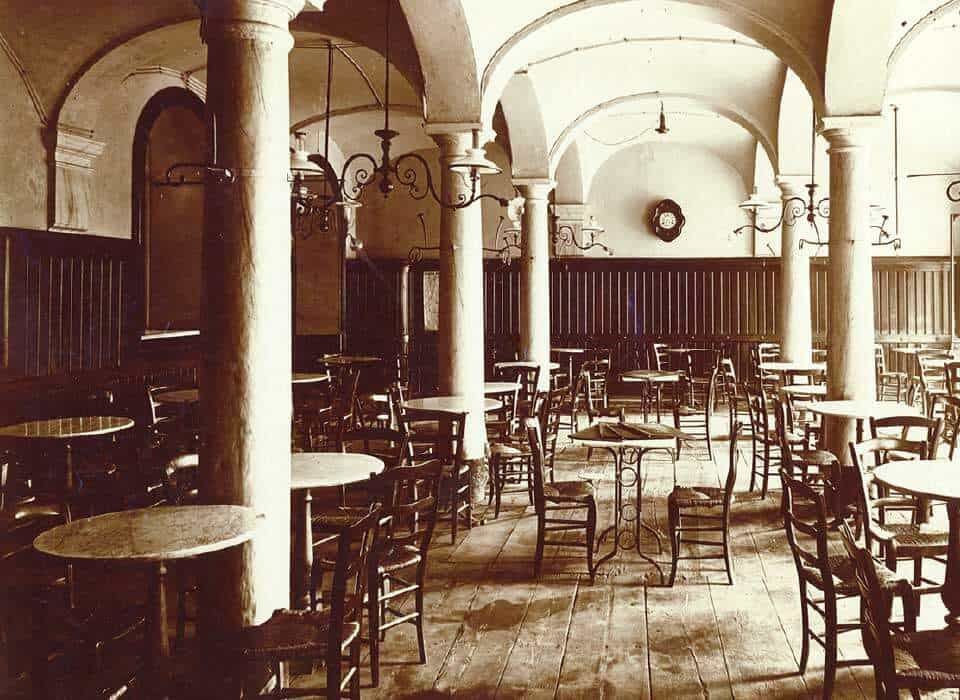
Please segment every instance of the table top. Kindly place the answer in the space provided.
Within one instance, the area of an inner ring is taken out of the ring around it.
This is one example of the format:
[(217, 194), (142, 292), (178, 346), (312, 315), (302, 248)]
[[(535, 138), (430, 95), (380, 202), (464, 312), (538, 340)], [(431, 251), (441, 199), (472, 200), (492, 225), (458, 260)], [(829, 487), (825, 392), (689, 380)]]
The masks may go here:
[(183, 389), (160, 392), (153, 396), (158, 403), (177, 404), (186, 404), (199, 402), (200, 395), (198, 388)]
[(572, 355), (579, 354), (584, 354), (587, 350), (584, 348), (568, 348), (560, 347), (562, 348), (552, 347), (550, 352), (561, 354), (568, 354)]
[(820, 362), (796, 362), (776, 361), (760, 362), (760, 369), (764, 371), (781, 372), (786, 372), (795, 371), (799, 372), (808, 371), (815, 371), (826, 372), (826, 363)]
[(485, 382), (484, 387), (484, 393), (488, 395), (500, 395), (512, 393), (520, 387), (517, 383), (509, 382), (501, 382), (495, 381), (493, 382)]
[[(521, 361), (504, 361), (495, 363), (494, 368), (519, 368), (536, 367), (539, 363), (528, 361)], [(549, 371), (554, 371), (559, 370), (560, 364), (552, 361), (548, 363)]]
[(221, 550), (244, 542), (252, 538), (258, 523), (255, 511), (248, 507), (228, 505), (191, 505), (187, 506), (169, 506), (121, 511), (77, 520), (42, 533), (34, 541), (34, 548), (45, 554), (70, 560), (157, 561), (184, 558)]
[(713, 348), (691, 347), (693, 348), (681, 347), (672, 347), (664, 349), (667, 353), (676, 353), (701, 352), (709, 352), (716, 350)]
[(781, 390), (785, 393), (794, 396), (810, 396), (825, 397), (827, 393), (827, 389), (826, 385), (811, 385), (794, 385), (782, 387)]
[(335, 487), (369, 480), (371, 474), (379, 474), (386, 468), (382, 460), (372, 455), (357, 453), (312, 452), (310, 453), (293, 453), (291, 463), (291, 490), (296, 491), (305, 489)]
[(879, 466), (872, 471), (873, 479), (897, 491), (923, 497), (952, 501), (960, 501), (960, 464), (945, 460), (911, 460), (892, 462)]
[(328, 365), (347, 366), (357, 364), (373, 364), (382, 361), (381, 357), (374, 356), (352, 355), (344, 355), (342, 354), (329, 357), (324, 357), (318, 358), (318, 362)]
[(632, 370), (621, 374), (620, 380), (624, 382), (674, 382), (679, 381), (681, 377), (681, 373), (676, 371), (652, 370)]
[(122, 431), (134, 427), (135, 421), (128, 417), (108, 416), (84, 416), (80, 417), (65, 417), (24, 422), (0, 427), (0, 437), (6, 437), (30, 439), (70, 439), (80, 437), (89, 437), (106, 435)]
[(882, 401), (831, 400), (812, 403), (808, 408), (811, 412), (832, 417), (865, 419), (866, 418), (883, 418), (897, 416), (916, 416), (921, 414), (915, 407), (896, 402)]
[(292, 374), (292, 383), (297, 384), (316, 383), (330, 381), (330, 375), (327, 373), (302, 373), (298, 372)]
[(585, 437), (584, 435), (597, 425), (591, 426), (585, 430), (570, 434), (570, 439), (577, 444), (589, 447), (621, 447), (648, 448), (652, 446), (673, 446), (676, 439), (687, 440), (695, 440), (696, 437), (672, 427), (657, 423), (628, 423), (632, 428), (654, 432), (650, 437), (624, 438), (612, 436), (608, 438), (602, 437)]
[[(467, 398), (458, 394), (453, 396), (444, 396), (428, 397), (407, 400), (404, 405), (408, 408), (416, 410), (435, 411), (455, 413), (469, 413), (473, 407)], [(503, 405), (501, 401), (493, 399), (484, 398), (484, 412), (500, 410)]]

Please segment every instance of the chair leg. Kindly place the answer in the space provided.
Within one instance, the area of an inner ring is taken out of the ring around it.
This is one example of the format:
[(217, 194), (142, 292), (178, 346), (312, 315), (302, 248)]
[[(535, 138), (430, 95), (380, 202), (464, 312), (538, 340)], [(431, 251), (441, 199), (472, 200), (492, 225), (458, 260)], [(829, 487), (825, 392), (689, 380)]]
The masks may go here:
[(809, 614), (806, 592), (806, 585), (804, 581), (800, 581), (799, 587), (801, 606), (802, 638), (801, 657), (800, 656), (799, 669), (801, 674), (805, 673), (809, 657), (810, 641)]
[(500, 513), (502, 497), (502, 493), (505, 485), (506, 475), (503, 470), (505, 469), (507, 465), (501, 465), (498, 460), (497, 468), (495, 471), (495, 481), (494, 485), (495, 493), (495, 510), (494, 519), (498, 518)]
[(586, 532), (587, 554), (587, 561), (591, 584), (593, 584), (595, 579), (595, 571), (593, 559), (595, 534), (596, 530), (597, 513), (595, 503), (588, 510)]
[(420, 663), (425, 664), (427, 660), (426, 655), (423, 628), (424, 611), (423, 598), (423, 582), (421, 580), (416, 591), (415, 598), (417, 616), (415, 624), (416, 625), (419, 656)]
[(380, 655), (380, 629), (381, 625), (380, 612), (380, 598), (379, 594), (380, 588), (379, 575), (373, 572), (367, 585), (368, 591), (368, 602), (367, 606), (368, 620), (368, 630), (371, 676), (373, 687), (379, 687)]
[(459, 485), (460, 477), (457, 470), (456, 464), (454, 464), (451, 482), (451, 516), (452, 520), (451, 525), (451, 544), (456, 544), (456, 539), (458, 531), (459, 521)]
[(768, 490), (770, 464), (771, 458), (769, 445), (765, 444), (764, 446), (763, 461), (763, 468), (762, 483), (761, 496), (764, 500), (767, 496)]
[(538, 517), (538, 524), (537, 541), (536, 545), (534, 571), (535, 577), (539, 577), (541, 572), (544, 549), (545, 531), (545, 523), (542, 517)]
[(679, 555), (680, 537), (679, 527), (680, 523), (679, 509), (671, 503), (668, 506), (668, 516), (671, 546), (671, 571), (669, 581), (669, 587), (674, 585), (677, 571)]
[(755, 483), (757, 471), (758, 453), (755, 439), (752, 443), (751, 475), (750, 478), (749, 492), (753, 492), (755, 488)]
[(825, 602), (825, 624), (826, 628), (825, 641), (825, 653), (823, 697), (828, 698), (832, 697), (832, 691), (836, 674), (837, 658), (837, 620), (836, 599), (827, 598)]
[(734, 580), (732, 564), (730, 557), (729, 536), (729, 523), (725, 523), (723, 533), (723, 553), (728, 579), (729, 585), (734, 585)]
[(498, 455), (493, 454), (490, 458), (488, 464), (488, 507), (493, 503), (496, 493), (496, 478), (498, 462)]

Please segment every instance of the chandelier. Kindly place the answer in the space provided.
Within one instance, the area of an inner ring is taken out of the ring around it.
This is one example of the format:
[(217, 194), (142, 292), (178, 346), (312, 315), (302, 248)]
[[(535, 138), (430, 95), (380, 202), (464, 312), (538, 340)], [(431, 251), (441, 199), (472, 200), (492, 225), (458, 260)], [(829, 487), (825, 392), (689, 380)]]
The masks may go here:
[[(429, 196), (441, 207), (447, 209), (463, 209), (484, 198), (490, 199), (505, 207), (509, 200), (492, 194), (478, 193), (480, 175), (499, 174), (502, 169), (487, 158), (480, 142), (480, 129), (474, 129), (472, 145), (465, 154), (452, 160), (446, 167), (462, 175), (469, 184), (469, 193), (458, 193), (453, 201), (445, 201), (439, 193), (428, 161), (416, 152), (405, 153), (395, 157), (391, 155), (392, 143), (400, 133), (390, 128), (391, 0), (384, 0), (385, 12), (384, 93), (384, 127), (373, 132), (380, 142), (379, 156), (368, 153), (355, 153), (346, 159), (339, 177), (331, 184), (333, 195), (314, 201), (311, 211), (328, 208), (336, 203), (342, 206), (359, 206), (363, 193), (368, 186), (375, 184), (384, 197), (388, 197), (399, 185), (405, 188), (413, 199), (421, 200)], [(329, 135), (329, 106), (332, 72), (328, 60), (327, 105), (326, 115)]]
[[(776, 205), (761, 198), (756, 187), (748, 199), (738, 206), (749, 213), (751, 222), (736, 228), (732, 232), (738, 235), (749, 228), (760, 233), (770, 233), (780, 228), (785, 222), (787, 226), (791, 226), (804, 217), (814, 234), (814, 238), (800, 238), (798, 247), (802, 250), (805, 244), (820, 247), (828, 245), (830, 241), (822, 237), (817, 221), (819, 219), (830, 221), (830, 197), (816, 198), (817, 185), (815, 172), (816, 156), (816, 113), (812, 120), (811, 137), (811, 181), (805, 185), (807, 192), (807, 200), (800, 197), (791, 197), (784, 201), (780, 215), (776, 223), (770, 226), (763, 226), (757, 222), (759, 210), (771, 207)], [(895, 250), (900, 248), (902, 240), (885, 229), (889, 216), (879, 205), (870, 205), (871, 218), (880, 217), (880, 224), (870, 224), (870, 228), (877, 231), (877, 238), (871, 245), (878, 246), (892, 245)], [(896, 112), (895, 108), (894, 151), (895, 163), (897, 159)], [(895, 187), (899, 184), (895, 175)]]
[[(515, 257), (522, 253), (522, 232), (517, 222), (523, 209), (523, 198), (519, 196), (508, 201), (508, 217), (500, 216), (495, 237), (495, 247), (482, 247), (482, 252), (496, 255), (504, 267), (509, 267)], [(412, 246), (408, 253), (408, 259), (411, 264), (418, 264), (423, 260), (425, 251), (439, 252), (440, 247), (426, 245), (428, 239), (424, 213), (422, 212), (417, 215), (423, 235), (424, 246)], [(510, 221), (510, 226), (505, 228), (506, 221)]]
[(611, 256), (615, 253), (611, 248), (596, 239), (606, 230), (596, 222), (595, 217), (591, 215), (586, 224), (580, 227), (581, 239), (578, 240), (573, 226), (568, 224), (556, 224), (553, 241), (556, 250), (571, 246), (583, 251), (588, 251), (594, 248), (599, 248)]

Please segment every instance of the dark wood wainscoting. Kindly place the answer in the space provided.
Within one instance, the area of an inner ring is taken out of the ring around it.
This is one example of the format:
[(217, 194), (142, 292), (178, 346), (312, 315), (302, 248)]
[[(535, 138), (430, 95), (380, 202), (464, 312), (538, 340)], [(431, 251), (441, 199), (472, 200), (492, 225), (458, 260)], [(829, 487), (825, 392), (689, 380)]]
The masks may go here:
[[(779, 299), (779, 259), (769, 258), (683, 259), (610, 259), (586, 258), (551, 260), (551, 336), (554, 346), (611, 348), (616, 368), (627, 368), (643, 362), (650, 342), (660, 341), (729, 350), (740, 373), (748, 372), (750, 344), (776, 339), (779, 308), (790, 300)], [(915, 342), (948, 344), (950, 337), (949, 300), (949, 258), (892, 257), (874, 259), (875, 322), (878, 342), (891, 347)], [(398, 295), (399, 261), (374, 261), (374, 266), (350, 260), (347, 275), (347, 348), (391, 356), (397, 352), (400, 325)], [(483, 338), (488, 362), (513, 355), (519, 345), (519, 274), (517, 266), (504, 268), (497, 260), (486, 260), (484, 277), (485, 321)], [(423, 272), (436, 271), (436, 261), (424, 261), (410, 269), (411, 365), (423, 367), (423, 384), (430, 386), (436, 362), (436, 333), (424, 330)], [(815, 258), (811, 263), (814, 342), (821, 345), (827, 340), (827, 259)], [(906, 367), (898, 355), (887, 354), (891, 365)]]

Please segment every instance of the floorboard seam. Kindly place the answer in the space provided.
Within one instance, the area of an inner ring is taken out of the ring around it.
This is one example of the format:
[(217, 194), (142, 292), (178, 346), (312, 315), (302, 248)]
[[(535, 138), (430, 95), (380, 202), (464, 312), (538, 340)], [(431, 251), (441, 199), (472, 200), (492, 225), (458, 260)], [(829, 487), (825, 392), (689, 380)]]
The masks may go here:
[(555, 689), (554, 698), (558, 698), (566, 657), (567, 647), (570, 637), (574, 613), (576, 609), (577, 601), (579, 596), (581, 577), (578, 576), (574, 592), (573, 601), (570, 609), (570, 613), (568, 619), (566, 633), (564, 637), (563, 647), (561, 651), (561, 656)]

